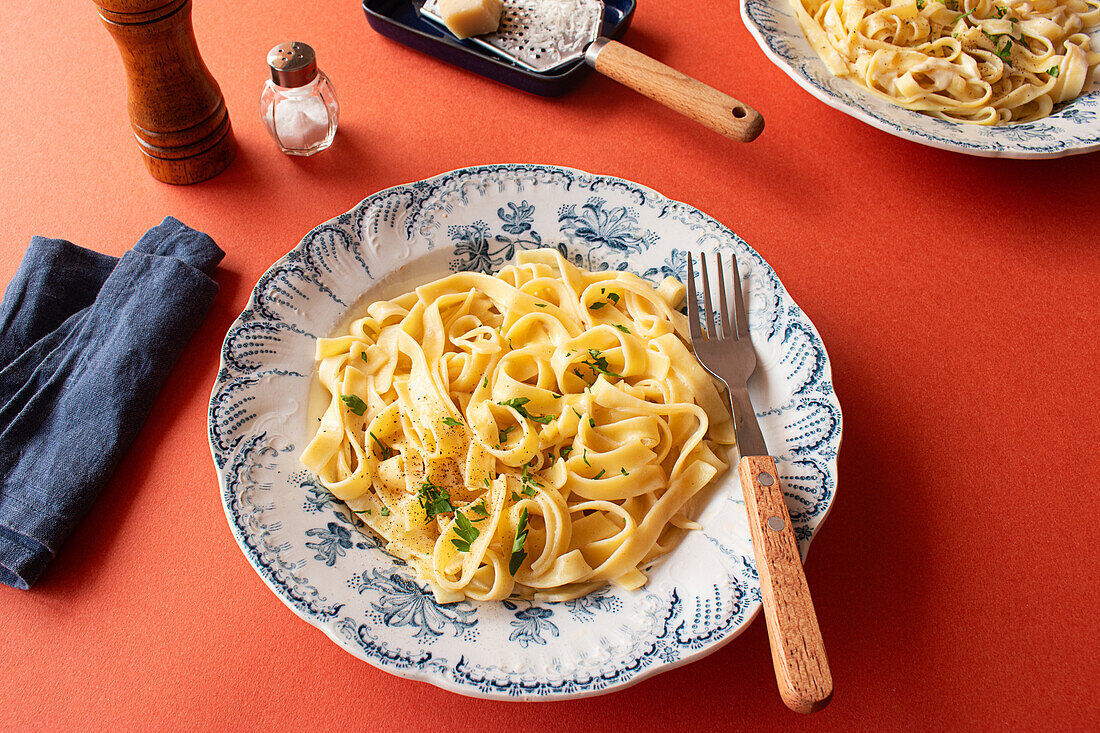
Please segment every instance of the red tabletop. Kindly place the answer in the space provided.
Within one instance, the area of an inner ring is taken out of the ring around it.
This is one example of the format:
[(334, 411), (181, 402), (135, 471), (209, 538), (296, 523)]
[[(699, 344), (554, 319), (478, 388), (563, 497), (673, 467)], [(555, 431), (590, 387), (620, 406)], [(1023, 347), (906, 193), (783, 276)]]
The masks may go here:
[[(1097, 588), (1098, 360), (1100, 257), (1096, 154), (1049, 161), (989, 160), (934, 150), (883, 133), (822, 105), (774, 67), (752, 41), (733, 3), (641, 0), (628, 42), (755, 105), (767, 118), (766, 132), (752, 145), (731, 143), (597, 75), (560, 100), (531, 97), (406, 49), (373, 33), (357, 0), (196, 0), (193, 18), (202, 53), (225, 95), (240, 149), (233, 166), (213, 180), (187, 188), (162, 184), (147, 176), (128, 125), (122, 63), (91, 2), (0, 4), (8, 84), (0, 124), (0, 283), (11, 279), (31, 234), (50, 235), (118, 256), (167, 213), (209, 234), (226, 250), (217, 302), (164, 387), (142, 432), (93, 510), (32, 592), (1, 587), (0, 728), (362, 728), (389, 730), (726, 729), (1097, 729), (1100, 725), (1100, 592)], [(496, 161), (560, 164), (634, 180), (704, 210), (739, 233), (768, 260), (824, 337), (845, 418), (837, 497), (805, 565), (835, 679), (835, 699), (826, 711), (805, 719), (785, 709), (777, 695), (763, 619), (713, 655), (607, 696), (559, 703), (502, 703), (470, 699), (384, 673), (346, 653), (285, 607), (250, 568), (227, 528), (206, 438), (206, 411), (223, 337), (261, 273), (312, 228), (377, 190), (464, 166)], [(310, 160), (281, 155), (261, 126), (257, 110), (268, 48), (288, 39), (308, 41), (338, 90), (343, 110), (334, 147)]]

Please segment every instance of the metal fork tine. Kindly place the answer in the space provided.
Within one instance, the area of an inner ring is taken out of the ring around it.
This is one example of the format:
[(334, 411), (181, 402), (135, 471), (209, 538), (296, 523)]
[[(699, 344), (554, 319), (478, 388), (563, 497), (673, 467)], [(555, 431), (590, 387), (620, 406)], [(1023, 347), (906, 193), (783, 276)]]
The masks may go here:
[(698, 303), (695, 285), (694, 266), (692, 255), (690, 252), (685, 252), (687, 275), (687, 312), (692, 340), (694, 341), (703, 338), (698, 319)]
[(741, 336), (748, 337), (749, 331), (746, 308), (741, 287), (741, 279), (736, 256), (734, 253), (732, 256), (734, 293), (737, 333)]
[(713, 339), (717, 338), (717, 334), (714, 322), (710, 288), (710, 279), (706, 264), (706, 258), (705, 253), (700, 253), (701, 275), (703, 287), (707, 332), (708, 339)]
[(722, 259), (720, 251), (715, 253), (717, 279), (720, 309), (719, 307), (719, 325), (721, 329), (721, 337), (725, 339), (737, 339), (738, 335), (732, 318), (728, 309), (725, 282), (726, 278), (724, 269), (722, 265)]

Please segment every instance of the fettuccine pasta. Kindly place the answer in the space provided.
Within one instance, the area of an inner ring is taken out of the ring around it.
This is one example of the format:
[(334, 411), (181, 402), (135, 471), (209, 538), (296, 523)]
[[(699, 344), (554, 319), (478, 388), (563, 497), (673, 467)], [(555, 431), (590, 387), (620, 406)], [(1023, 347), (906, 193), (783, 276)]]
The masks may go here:
[(1100, 0), (791, 0), (803, 32), (834, 75), (853, 79), (878, 96), (898, 106), (945, 119), (983, 125), (1030, 121), (1050, 115), (1054, 105), (1080, 96), (1100, 54), (1092, 48), (1088, 30), (1100, 23)]
[(503, 599), (513, 594), (548, 600), (571, 599), (610, 582), (630, 590), (646, 583), (645, 569), (670, 549), (682, 530), (698, 526), (689, 518), (691, 499), (728, 466), (721, 454), (735, 440), (727, 402), (688, 345), (683, 285), (670, 277), (657, 288), (629, 272), (579, 270), (550, 248), (518, 253), (518, 263), (494, 275), (459, 272), (387, 301), (373, 302), (345, 335), (317, 341), (318, 377), (332, 397), (301, 460), (336, 497), (344, 501), (433, 590), (439, 602)]

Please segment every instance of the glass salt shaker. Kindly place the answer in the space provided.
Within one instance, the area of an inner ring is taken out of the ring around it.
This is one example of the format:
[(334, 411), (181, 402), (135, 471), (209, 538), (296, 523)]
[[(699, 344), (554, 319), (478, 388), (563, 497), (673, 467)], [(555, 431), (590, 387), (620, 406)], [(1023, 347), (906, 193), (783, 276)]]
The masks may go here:
[(266, 81), (260, 102), (260, 114), (269, 132), (284, 153), (300, 156), (309, 156), (326, 149), (331, 145), (338, 123), (339, 105), (333, 86), (325, 74), (317, 68), (315, 52), (307, 43), (289, 42), (278, 45), (270, 51), (267, 57), (271, 78)]

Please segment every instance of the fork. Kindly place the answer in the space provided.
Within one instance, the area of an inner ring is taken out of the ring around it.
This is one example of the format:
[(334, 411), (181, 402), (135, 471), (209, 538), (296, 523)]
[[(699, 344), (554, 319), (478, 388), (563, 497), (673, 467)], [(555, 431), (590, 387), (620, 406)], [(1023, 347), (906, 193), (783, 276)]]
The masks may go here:
[(747, 383), (758, 361), (751, 341), (736, 256), (732, 256), (732, 297), (734, 308), (732, 316), (727, 304), (727, 290), (720, 252), (715, 254), (719, 308), (716, 320), (705, 254), (699, 254), (704, 299), (706, 334), (697, 316), (698, 304), (692, 253), (686, 252), (688, 313), (693, 351), (705, 369), (728, 387), (739, 454), (738, 471), (747, 509), (775, 673), (781, 697), (788, 707), (800, 713), (812, 713), (825, 707), (832, 697), (833, 685), (821, 635), (775, 463), (766, 446), (750, 400)]

